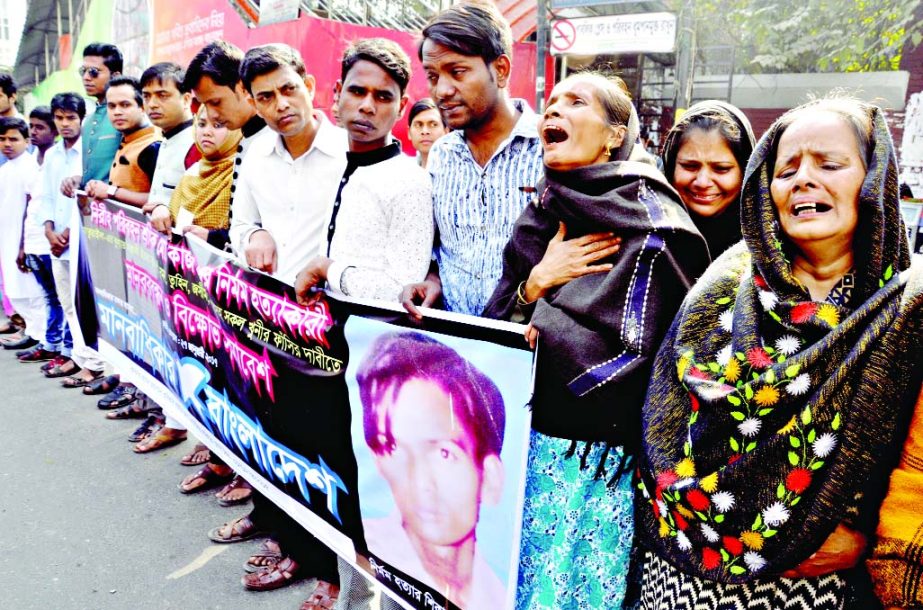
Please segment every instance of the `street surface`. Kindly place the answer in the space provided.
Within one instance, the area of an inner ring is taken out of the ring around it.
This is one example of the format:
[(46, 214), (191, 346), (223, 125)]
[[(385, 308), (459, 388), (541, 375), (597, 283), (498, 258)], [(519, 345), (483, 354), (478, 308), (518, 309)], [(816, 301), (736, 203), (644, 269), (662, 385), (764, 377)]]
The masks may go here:
[(245, 590), (240, 583), (244, 560), (259, 547), (259, 540), (229, 545), (213, 544), (205, 535), (210, 529), (247, 512), (251, 505), (222, 508), (210, 492), (188, 496), (178, 493), (177, 484), (194, 469), (179, 465), (179, 458), (192, 449), (195, 439), (146, 455), (135, 454), (126, 438), (142, 420), (108, 421), (96, 406), (97, 397), (82, 395), (79, 389), (63, 389), (57, 381), (42, 377), (38, 364), (20, 364), (10, 351), (0, 350), (0, 591), (0, 610), (261, 610), (297, 610), (310, 592), (309, 580), (277, 591), (254, 593)]

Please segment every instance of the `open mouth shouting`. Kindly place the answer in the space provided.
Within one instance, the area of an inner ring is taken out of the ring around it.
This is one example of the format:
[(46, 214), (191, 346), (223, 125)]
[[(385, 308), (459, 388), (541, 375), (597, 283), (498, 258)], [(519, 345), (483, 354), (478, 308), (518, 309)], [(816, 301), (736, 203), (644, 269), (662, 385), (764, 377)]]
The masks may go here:
[(810, 217), (828, 212), (832, 209), (831, 205), (822, 202), (812, 201), (796, 202), (792, 207), (792, 215), (795, 217)]
[(565, 129), (557, 125), (552, 124), (548, 124), (543, 127), (541, 134), (543, 142), (547, 147), (564, 142), (569, 139), (569, 135)]

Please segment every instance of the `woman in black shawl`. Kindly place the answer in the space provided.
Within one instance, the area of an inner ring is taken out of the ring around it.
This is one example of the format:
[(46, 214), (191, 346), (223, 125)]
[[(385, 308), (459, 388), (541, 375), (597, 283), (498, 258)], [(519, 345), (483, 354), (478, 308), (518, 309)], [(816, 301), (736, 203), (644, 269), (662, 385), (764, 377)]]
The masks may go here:
[(907, 426), (906, 415), (920, 387), (923, 351), (923, 291), (919, 259), (912, 264), (898, 206), (896, 157), (882, 110), (853, 100), (831, 99), (813, 102), (785, 113), (761, 138), (748, 165), (742, 199), (743, 243), (730, 249), (713, 264), (688, 295), (657, 356), (643, 413), (643, 450), (640, 460), (643, 496), (638, 515), (643, 561), (641, 608), (645, 610), (738, 608), (875, 608), (877, 603), (867, 595), (867, 575), (860, 561), (866, 537), (871, 535), (888, 473)]
[(755, 141), (750, 123), (741, 110), (724, 102), (711, 100), (697, 103), (689, 108), (667, 134), (662, 149), (665, 176), (678, 192), (696, 226), (707, 240), (712, 260), (716, 259), (726, 250), (741, 240), (740, 206), (739, 196), (743, 182), (743, 175)]
[(687, 289), (708, 264), (707, 247), (672, 188), (652, 165), (630, 160), (638, 131), (630, 100), (616, 82), (597, 74), (579, 74), (563, 81), (554, 88), (539, 128), (544, 148), (545, 178), (538, 186), (536, 201), (519, 217), (504, 253), (504, 272), (484, 316), (528, 321), (530, 340), (540, 333), (523, 526), (517, 606), (524, 609), (617, 608), (622, 604), (633, 530), (630, 477), (624, 459), (637, 444), (639, 412), (655, 352)]

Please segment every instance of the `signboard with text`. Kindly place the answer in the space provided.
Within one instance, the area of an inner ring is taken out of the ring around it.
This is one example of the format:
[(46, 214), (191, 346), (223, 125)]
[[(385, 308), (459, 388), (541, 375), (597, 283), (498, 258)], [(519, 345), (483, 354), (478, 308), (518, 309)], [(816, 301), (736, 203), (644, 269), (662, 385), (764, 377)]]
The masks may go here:
[(665, 53), (674, 51), (675, 45), (677, 22), (674, 13), (658, 13), (632, 14), (556, 20), (551, 23), (550, 38), (550, 49), (552, 54), (557, 55), (566, 54), (585, 55), (640, 53)]

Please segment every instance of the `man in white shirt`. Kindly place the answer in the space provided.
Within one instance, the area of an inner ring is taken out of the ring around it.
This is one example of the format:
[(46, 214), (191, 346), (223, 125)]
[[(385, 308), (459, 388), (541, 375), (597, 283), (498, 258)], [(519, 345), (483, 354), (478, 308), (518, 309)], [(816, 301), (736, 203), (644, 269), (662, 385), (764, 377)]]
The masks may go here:
[(257, 142), (242, 163), (232, 206), (231, 240), (234, 250), (251, 267), (271, 274), (291, 285), (304, 263), (322, 251), (328, 218), (346, 162), (347, 139), (345, 131), (336, 127), (321, 113), (313, 110), (315, 78), (307, 73), (297, 51), (285, 45), (269, 45), (249, 50), (241, 69), (241, 75), (254, 101), (257, 112), (277, 135)]
[[(140, 80), (144, 110), (153, 124), (162, 130), (164, 139), (160, 145), (147, 202), (142, 209), (148, 213), (155, 208), (168, 208), (173, 191), (184, 173), (200, 156), (193, 142), (191, 103), (191, 93), (184, 86), (184, 72), (179, 65), (169, 62), (162, 62), (149, 67), (143, 73)], [(158, 412), (149, 415), (151, 425), (164, 425), (158, 430), (151, 430), (150, 435), (136, 444), (132, 450), (137, 453), (145, 453), (176, 444), (186, 439), (186, 431), (179, 422), (167, 415)]]
[(41, 240), (41, 232), (36, 224), (34, 232), (27, 230), (36, 222), (27, 212), (29, 196), (38, 174), (38, 164), (35, 157), (27, 152), (29, 141), (28, 125), (20, 117), (0, 117), (0, 151), (7, 161), (0, 169), (0, 207), (4, 215), (4, 222), (0, 224), (0, 265), (4, 278), (4, 290), (14, 308), (25, 320), (26, 328), (22, 339), (4, 344), (4, 349), (20, 349), (27, 350), (37, 345), (44, 337), (46, 322), (44, 294), (40, 285), (25, 262), (26, 246), (34, 248), (36, 233)]
[(60, 192), (60, 184), (68, 177), (81, 174), (82, 169), (81, 124), (86, 112), (84, 99), (75, 93), (63, 93), (53, 96), (51, 103), (53, 118), (60, 140), (46, 152), (42, 173), (42, 186), (38, 190), (37, 199), (40, 221), (44, 226), (45, 237), (50, 246), (52, 272), (59, 301), (65, 316), (60, 353), (52, 362), (42, 368), (48, 376), (66, 376), (78, 371), (83, 360), (82, 350), (74, 346), (71, 327), (76, 321), (70, 281), (70, 245), (71, 233), (77, 239), (79, 218), (76, 201)]
[[(264, 121), (257, 113), (239, 76), (243, 53), (239, 48), (225, 41), (216, 41), (204, 47), (191, 61), (185, 72), (184, 88), (192, 92), (197, 101), (205, 107), (210, 121), (223, 123), (229, 130), (241, 130), (243, 137), (238, 147), (231, 189), (231, 196), (233, 201), (239, 176), (239, 169), (252, 144), (262, 138), (272, 138), (273, 134)], [(151, 224), (158, 230), (166, 232), (173, 226), (168, 209), (158, 208), (151, 213)], [(208, 236), (208, 242), (219, 249), (224, 248), (229, 241), (228, 230), (210, 230)]]
[[(411, 75), (410, 59), (398, 44), (390, 40), (379, 38), (358, 41), (345, 50), (341, 64), (341, 77), (335, 88), (339, 120), (349, 134), (348, 162), (341, 179), (326, 229), (326, 252), (313, 258), (298, 275), (295, 292), (302, 303), (309, 299), (308, 290), (325, 282), (330, 290), (351, 296), (397, 302), (404, 284), (424, 280), (429, 265), (434, 229), (429, 175), (412, 159), (402, 154), (400, 142), (391, 138), (391, 131), (407, 104), (406, 87)], [(338, 565), (341, 587), (336, 609), (363, 610), (370, 607), (372, 592), (366, 580), (341, 558)]]
[[(251, 266), (291, 284), (302, 265), (322, 249), (325, 225), (346, 163), (347, 134), (329, 122), (323, 114), (313, 110), (315, 79), (307, 71), (299, 53), (288, 45), (274, 44), (248, 50), (241, 65), (240, 76), (255, 105), (256, 110), (275, 135), (255, 141), (242, 162), (232, 204), (231, 242), (236, 253)], [(319, 580), (315, 592), (335, 596), (337, 577), (336, 556), (289, 516), (276, 509), (271, 525), (284, 557), (272, 567), (244, 576), (242, 583), (250, 590), (267, 590), (283, 586), (303, 576), (315, 577)], [(263, 423), (268, 433), (286, 441), (285, 434), (270, 420)], [(264, 498), (257, 506), (257, 494), (253, 494), (255, 509), (266, 509)], [(234, 522), (225, 527), (241, 530)]]
[(185, 73), (179, 65), (171, 62), (161, 62), (151, 66), (144, 71), (140, 80), (144, 110), (153, 124), (162, 130), (164, 139), (161, 143), (151, 183), (148, 202), (142, 209), (148, 213), (159, 205), (169, 206), (173, 191), (184, 173), (201, 156), (194, 144), (191, 105), (192, 94), (184, 84)]
[(400, 46), (388, 39), (361, 39), (346, 50), (342, 59), (341, 79), (336, 86), (338, 116), (349, 134), (348, 165), (342, 177), (327, 228), (326, 252), (312, 259), (299, 275), (295, 290), (301, 300), (305, 300), (309, 289), (326, 281), (329, 290), (352, 296), (398, 302), (403, 285), (424, 280), (429, 265), (434, 232), (430, 180), (427, 172), (401, 153), (401, 143), (391, 138), (391, 130), (403, 112), (408, 100), (405, 90), (410, 77), (410, 60)]

